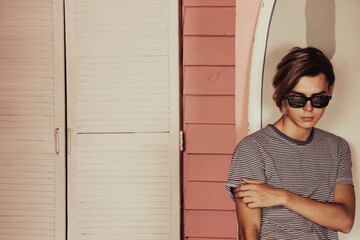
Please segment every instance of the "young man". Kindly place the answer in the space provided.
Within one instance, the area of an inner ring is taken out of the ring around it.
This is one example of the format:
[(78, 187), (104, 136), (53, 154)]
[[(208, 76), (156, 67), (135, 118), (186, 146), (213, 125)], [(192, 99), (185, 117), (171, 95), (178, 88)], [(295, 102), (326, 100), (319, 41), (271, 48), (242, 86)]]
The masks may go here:
[(277, 71), (273, 79), (273, 85), (275, 89), (273, 97), (283, 115), (278, 121), (246, 137), (238, 143), (234, 151), (229, 176), (228, 182), (225, 186), (229, 191), (236, 204), (239, 234), (239, 238), (248, 240), (257, 239), (326, 239), (331, 240), (338, 239), (337, 230), (346, 233), (350, 232), (354, 221), (355, 209), (355, 196), (352, 179), (350, 150), (347, 142), (340, 137), (314, 127), (322, 116), (331, 98), (335, 78), (331, 63), (321, 51), (315, 48), (294, 48), (281, 60), (277, 67)]

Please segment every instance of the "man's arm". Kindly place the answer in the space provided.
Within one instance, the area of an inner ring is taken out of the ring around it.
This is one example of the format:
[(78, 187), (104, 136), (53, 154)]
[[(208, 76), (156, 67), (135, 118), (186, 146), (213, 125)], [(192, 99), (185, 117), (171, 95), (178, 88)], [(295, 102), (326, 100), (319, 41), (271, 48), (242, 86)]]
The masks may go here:
[(346, 233), (349, 233), (351, 230), (354, 222), (355, 212), (355, 195), (353, 186), (349, 185), (342, 184), (335, 187), (334, 199), (334, 203), (326, 203), (320, 202), (307, 198), (302, 197), (293, 193), (288, 192), (285, 202), (283, 206), (322, 226)]
[(235, 197), (241, 197), (244, 203), (246, 203), (249, 208), (257, 208), (275, 206), (281, 205), (322, 226), (346, 233), (350, 232), (354, 221), (355, 211), (355, 195), (353, 186), (344, 184), (335, 186), (334, 199), (334, 203), (329, 203), (321, 202), (306, 198), (282, 189), (278, 189), (258, 181), (247, 179), (242, 179), (248, 184), (235, 188)]
[(238, 224), (238, 232), (239, 240), (258, 240), (259, 230), (260, 232), (261, 218), (261, 208), (249, 208), (246, 203), (243, 202), (242, 198), (235, 198), (237, 216)]

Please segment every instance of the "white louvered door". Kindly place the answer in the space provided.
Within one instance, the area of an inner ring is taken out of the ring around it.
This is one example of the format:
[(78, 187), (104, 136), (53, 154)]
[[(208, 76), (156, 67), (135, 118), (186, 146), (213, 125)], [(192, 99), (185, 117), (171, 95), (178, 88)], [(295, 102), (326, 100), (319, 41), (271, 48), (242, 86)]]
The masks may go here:
[(65, 111), (63, 9), (63, 1), (53, 0), (0, 0), (0, 7), (0, 175), (0, 240), (64, 240), (66, 236), (65, 199), (65, 152), (64, 145)]
[(178, 38), (178, 2), (169, 0), (130, 0), (126, 1), (110, 0), (65, 0), (65, 6), (67, 61), (68, 122), (69, 131), (68, 162), (68, 187), (69, 240), (86, 240), (113, 239), (136, 240), (140, 239), (173, 240), (179, 239), (179, 115)]
[[(69, 240), (128, 239), (179, 239), (179, 92), (178, 69), (178, 2), (167, 0), (146, 1), (88, 0), (0, 0), (0, 197), (0, 240), (65, 240), (67, 231)], [(65, 50), (67, 54), (67, 89), (65, 93)], [(68, 168), (68, 181), (66, 186), (65, 172), (66, 160)], [(65, 98), (67, 94), (68, 114), (65, 114)], [(64, 30), (67, 38), (66, 47), (64, 41)], [(68, 187), (68, 200), (64, 199)], [(67, 132), (67, 149), (65, 149), (66, 136)], [(66, 6), (64, 19), (64, 1)], [(65, 131), (65, 120), (68, 126)]]

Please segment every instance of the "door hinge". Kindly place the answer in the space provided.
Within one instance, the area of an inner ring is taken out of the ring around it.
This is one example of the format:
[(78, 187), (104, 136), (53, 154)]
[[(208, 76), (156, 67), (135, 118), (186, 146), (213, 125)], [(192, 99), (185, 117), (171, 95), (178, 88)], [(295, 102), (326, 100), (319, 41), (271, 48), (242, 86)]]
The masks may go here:
[(185, 132), (181, 131), (179, 133), (179, 149), (181, 152), (184, 151), (184, 133)]

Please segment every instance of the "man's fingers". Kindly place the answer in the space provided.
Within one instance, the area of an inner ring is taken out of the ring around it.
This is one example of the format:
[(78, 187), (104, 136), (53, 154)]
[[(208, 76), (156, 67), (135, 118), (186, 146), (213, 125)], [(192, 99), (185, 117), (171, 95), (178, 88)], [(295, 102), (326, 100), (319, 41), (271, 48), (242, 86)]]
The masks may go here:
[(252, 208), (258, 208), (261, 206), (251, 197), (245, 197), (241, 200), (243, 200), (243, 202), (247, 204), (247, 207)]
[(242, 198), (243, 202), (247, 204), (254, 202), (252, 201), (254, 200), (250, 197), (246, 197)]
[(246, 191), (254, 189), (254, 187), (257, 187), (253, 184), (246, 184), (239, 186), (234, 189), (234, 192), (245, 191)]
[(244, 198), (242, 197), (247, 197), (251, 196), (251, 192), (247, 191), (239, 191), (235, 193), (235, 197)]
[(250, 208), (259, 208), (258, 204), (254, 202), (251, 202), (246, 205)]

